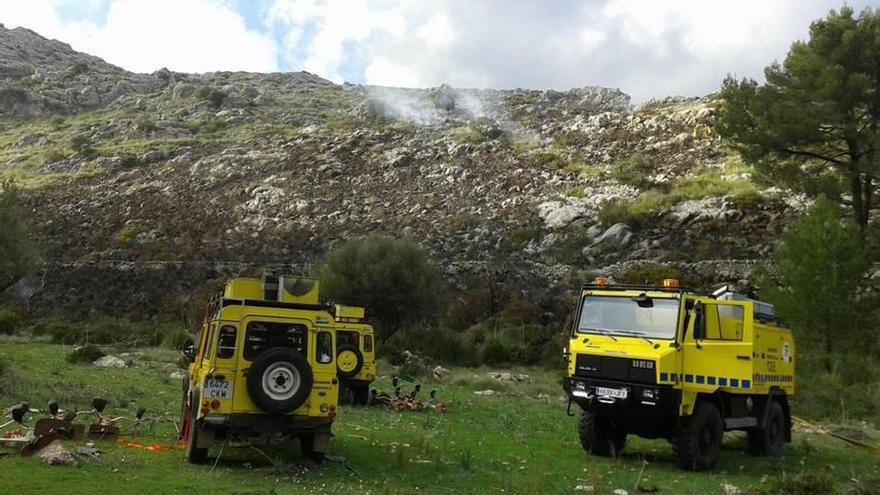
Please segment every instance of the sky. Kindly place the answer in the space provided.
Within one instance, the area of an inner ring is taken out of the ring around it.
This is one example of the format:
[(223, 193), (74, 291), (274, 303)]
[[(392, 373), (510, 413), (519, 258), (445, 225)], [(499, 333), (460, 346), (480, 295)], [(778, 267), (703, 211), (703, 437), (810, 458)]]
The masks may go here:
[[(810, 22), (843, 5), (840, 1), (817, 0), (236, 0), (0, 0), (0, 22), (8, 28), (22, 26), (135, 72), (151, 72), (163, 67), (182, 72), (233, 70), (268, 72), (306, 70), (336, 82), (425, 88), (446, 83), (456, 87), (558, 89), (595, 85), (620, 88), (638, 102), (671, 95), (698, 96), (715, 91), (727, 73), (762, 80), (763, 67), (784, 57), (793, 41), (808, 38)], [(852, 0), (847, 3), (859, 11), (868, 6), (880, 8), (880, 0)]]

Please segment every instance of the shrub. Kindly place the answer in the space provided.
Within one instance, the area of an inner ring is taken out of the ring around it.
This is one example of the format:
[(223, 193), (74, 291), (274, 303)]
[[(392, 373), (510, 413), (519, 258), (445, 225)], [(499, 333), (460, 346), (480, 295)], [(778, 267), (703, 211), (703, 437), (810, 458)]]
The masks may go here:
[(62, 148), (56, 146), (52, 146), (47, 148), (43, 153), (43, 160), (45, 164), (49, 164), (61, 161), (66, 159), (67, 155)]
[(683, 274), (678, 268), (671, 266), (652, 263), (641, 263), (630, 268), (620, 277), (622, 283), (633, 284), (657, 284), (661, 283), (663, 279), (670, 278), (682, 280)]
[(643, 154), (637, 153), (627, 158), (617, 161), (611, 168), (612, 177), (622, 184), (628, 185), (642, 189), (648, 189), (654, 184), (651, 178), (651, 174), (655, 171), (655, 166), (647, 156)]
[(73, 322), (63, 321), (56, 318), (45, 318), (34, 323), (31, 327), (34, 335), (48, 335), (54, 343), (70, 345), (85, 345), (89, 344), (104, 345), (149, 346), (157, 346), (161, 344), (168, 330), (161, 325), (149, 322), (135, 322), (119, 318), (100, 317), (87, 322)]
[(482, 362), (489, 365), (516, 364), (533, 364), (535, 360), (534, 352), (522, 345), (512, 344), (505, 340), (495, 338), (491, 338), (485, 342), (480, 351)]
[(80, 154), (87, 154), (92, 152), (92, 141), (87, 135), (83, 134), (76, 134), (71, 136), (69, 140), (69, 146), (75, 153)]
[(10, 335), (15, 333), (20, 323), (19, 315), (15, 311), (5, 308), (0, 308), (0, 334), (5, 334)]
[(139, 234), (143, 232), (143, 227), (134, 223), (130, 223), (125, 225), (118, 231), (114, 237), (115, 244), (122, 246), (130, 244), (134, 242)]
[(70, 363), (91, 363), (100, 358), (107, 354), (102, 349), (95, 345), (90, 344), (79, 347), (75, 349), (67, 355), (66, 360)]
[[(869, 301), (859, 296), (865, 284), (865, 276), (872, 263), (872, 247), (863, 237), (859, 227), (853, 220), (841, 218), (838, 205), (822, 197), (807, 215), (798, 221), (784, 236), (774, 255), (774, 266), (779, 279), (774, 282), (765, 276), (766, 297), (775, 304), (778, 312), (806, 335), (821, 343), (829, 359), (844, 346), (861, 349), (865, 341), (870, 342), (873, 335), (865, 332), (866, 318), (874, 308), (868, 306)], [(831, 370), (830, 359), (825, 368)]]
[(377, 320), (380, 336), (387, 338), (405, 324), (419, 325), (434, 320), (445, 301), (446, 285), (441, 272), (429, 259), (427, 253), (416, 243), (408, 239), (397, 239), (376, 236), (347, 242), (327, 254), (318, 271), (324, 293), (329, 297), (341, 303), (364, 306), (367, 312)]
[(160, 343), (161, 347), (172, 350), (183, 350), (188, 345), (193, 343), (193, 337), (184, 329), (176, 327), (170, 327), (165, 330)]

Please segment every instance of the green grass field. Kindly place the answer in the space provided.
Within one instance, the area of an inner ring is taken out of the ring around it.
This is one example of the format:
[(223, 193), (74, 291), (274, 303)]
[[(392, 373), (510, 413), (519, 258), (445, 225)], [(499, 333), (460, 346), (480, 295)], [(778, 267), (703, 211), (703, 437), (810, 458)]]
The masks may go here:
[[(557, 375), (542, 369), (525, 369), (532, 379), (525, 385), (500, 384), (487, 378), (485, 369), (458, 369), (441, 381), (424, 384), (426, 389), (437, 388), (449, 406), (449, 413), (397, 413), (378, 408), (342, 407), (335, 431), (332, 455), (346, 458), (344, 463), (328, 461), (319, 466), (300, 459), (296, 443), (264, 452), (228, 448), (213, 466), (218, 449), (213, 450), (211, 464), (193, 467), (182, 460), (182, 450), (150, 451), (107, 442), (97, 443), (102, 454), (98, 460), (82, 459), (76, 467), (45, 466), (36, 458), (26, 459), (10, 454), (0, 459), (0, 493), (81, 494), (124, 492), (128, 494), (213, 494), (376, 493), (590, 493), (609, 493), (618, 488), (632, 493), (721, 494), (725, 483), (745, 490), (770, 486), (774, 479), (818, 472), (828, 473), (841, 493), (879, 493), (864, 480), (880, 480), (879, 456), (824, 435), (799, 432), (781, 459), (753, 458), (744, 453), (744, 437), (728, 434), (719, 467), (713, 473), (688, 473), (676, 468), (666, 442), (631, 438), (624, 456), (615, 460), (590, 457), (583, 452), (576, 437), (576, 418), (567, 417)], [(147, 350), (130, 369), (102, 369), (66, 363), (65, 356), (71, 348), (57, 345), (0, 341), (0, 361), (5, 363), (4, 377), (0, 381), (0, 406), (27, 399), (37, 408), (53, 397), (65, 408), (74, 404), (83, 409), (94, 395), (111, 399), (110, 413), (131, 415), (138, 406), (145, 406), (152, 417), (172, 418), (179, 408), (180, 382), (168, 377), (176, 368), (177, 355), (169, 351)], [(160, 421), (151, 432), (132, 437), (142, 444), (175, 442), (175, 429), (169, 421)], [(488, 396), (476, 395), (472, 392), (492, 388), (500, 393)], [(388, 389), (388, 366), (378, 388)]]

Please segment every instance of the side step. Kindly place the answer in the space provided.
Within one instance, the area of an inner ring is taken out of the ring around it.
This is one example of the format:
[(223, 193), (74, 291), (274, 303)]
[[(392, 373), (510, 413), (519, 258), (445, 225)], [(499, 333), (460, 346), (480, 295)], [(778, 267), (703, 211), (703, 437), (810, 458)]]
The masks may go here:
[(743, 417), (739, 418), (728, 418), (724, 420), (726, 430), (732, 430), (757, 427), (758, 426), (758, 422), (757, 418), (753, 417)]

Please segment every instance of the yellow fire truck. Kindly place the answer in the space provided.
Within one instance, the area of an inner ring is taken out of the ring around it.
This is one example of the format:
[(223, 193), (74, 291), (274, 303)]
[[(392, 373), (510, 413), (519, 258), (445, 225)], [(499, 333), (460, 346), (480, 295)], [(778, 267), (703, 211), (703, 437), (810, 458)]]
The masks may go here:
[(581, 289), (576, 316), (566, 356), (568, 365), (564, 388), (569, 397), (569, 415), (573, 404), (580, 406), (579, 435), (583, 448), (593, 455), (614, 456), (624, 448), (627, 435), (668, 439), (681, 468), (693, 470), (711, 470), (718, 460), (723, 432), (733, 430), (747, 431), (749, 452), (758, 455), (777, 455), (791, 436), (789, 401), (795, 390), (795, 346), (792, 334), (776, 316), (772, 305), (722, 289), (711, 294), (679, 286), (678, 280), (668, 279), (657, 285), (614, 285), (601, 276)]

